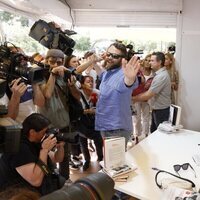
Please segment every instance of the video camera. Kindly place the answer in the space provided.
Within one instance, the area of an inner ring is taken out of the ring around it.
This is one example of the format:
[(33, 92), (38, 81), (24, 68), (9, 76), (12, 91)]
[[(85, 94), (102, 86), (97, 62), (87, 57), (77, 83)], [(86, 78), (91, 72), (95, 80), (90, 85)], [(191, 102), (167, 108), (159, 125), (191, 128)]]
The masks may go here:
[[(10, 118), (1, 118), (3, 115), (7, 114), (7, 110), (5, 106), (0, 106), (0, 148), (0, 153), (14, 153), (18, 151), (20, 143), (21, 133), (21, 125), (17, 124), (15, 121)], [(6, 86), (6, 81), (2, 79), (0, 79), (0, 99), (5, 94)]]
[[(138, 50), (138, 52), (135, 52), (133, 49), (133, 45), (131, 44), (129, 44), (125, 47), (128, 49), (127, 54), (127, 60), (129, 61), (134, 55), (143, 54), (143, 50)], [(137, 58), (140, 59), (140, 57)]]
[(72, 185), (69, 187), (65, 186), (61, 189), (40, 198), (40, 200), (56, 200), (54, 199), (61, 200), (111, 200), (114, 194), (114, 182), (112, 178), (111, 178), (106, 174), (100, 172), (98, 173), (89, 175), (89, 176), (82, 178), (78, 180)]
[[(19, 48), (15, 47), (14, 45), (9, 47), (7, 41), (6, 43), (0, 46), (0, 78), (5, 79), (9, 82), (10, 82), (14, 79), (21, 77), (23, 82), (27, 84), (37, 83), (42, 81), (44, 78), (44, 73), (48, 68), (48, 66), (41, 63), (35, 61), (30, 57), (27, 56), (19, 51)], [(37, 64), (39, 66), (35, 67), (28, 67), (28, 62)]]
[(56, 27), (56, 24), (52, 22), (48, 23), (42, 20), (37, 20), (33, 25), (30, 30), (29, 35), (31, 37), (40, 43), (44, 46), (50, 49), (54, 48), (55, 49), (59, 49), (63, 51), (67, 56), (70, 56), (72, 54), (73, 50), (72, 48), (75, 46), (75, 42), (73, 39), (69, 38), (67, 34), (68, 33), (67, 31), (63, 32), (59, 27)]

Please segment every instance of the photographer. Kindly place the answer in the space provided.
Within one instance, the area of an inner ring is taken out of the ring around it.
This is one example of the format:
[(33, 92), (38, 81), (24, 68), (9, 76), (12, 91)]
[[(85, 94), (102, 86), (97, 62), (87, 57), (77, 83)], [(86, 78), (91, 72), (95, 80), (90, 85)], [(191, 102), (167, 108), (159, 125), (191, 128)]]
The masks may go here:
[[(9, 74), (7, 78), (7, 84), (6, 93), (3, 98), (0, 99), (0, 104), (2, 105), (6, 105), (8, 108), (8, 112), (7, 116), (10, 117), (20, 123), (22, 123), (26, 116), (27, 116), (35, 112), (35, 105), (39, 106), (43, 106), (44, 104), (44, 97), (38, 83), (25, 83), (23, 78), (19, 75), (17, 75), (13, 72), (17, 69), (15, 68), (20, 68), (26, 71), (28, 67), (28, 65), (27, 60), (23, 60), (26, 56), (21, 48), (13, 46), (7, 47), (9, 46), (4, 46), (11, 56), (10, 57), (6, 57), (6, 55), (1, 59), (5, 62), (1, 63), (3, 66), (2, 73), (4, 73), (4, 69), (8, 75)], [(21, 60), (18, 64), (17, 59)], [(16, 79), (12, 78), (15, 77), (20, 77)], [(10, 64), (6, 64), (7, 61)]]
[[(47, 194), (62, 187), (64, 184), (65, 180), (64, 178), (53, 173), (53, 163), (62, 161), (64, 156), (64, 142), (57, 143), (57, 139), (51, 135), (45, 137), (46, 132), (50, 123), (48, 119), (42, 115), (37, 113), (34, 113), (27, 117), (24, 121), (22, 125), (23, 126), (22, 133), (22, 140), (21, 140), (19, 152), (14, 154), (8, 153), (4, 153), (0, 159), (1, 168), (0, 179), (0, 185), (1, 191), (8, 187), (19, 188), (27, 188), (32, 190), (37, 191), (42, 195)], [(55, 147), (56, 151), (52, 151)]]
[[(69, 134), (70, 130), (70, 122), (68, 109), (66, 93), (67, 93), (69, 89), (72, 93), (72, 94), (76, 95), (76, 87), (69, 87), (64, 79), (64, 74), (67, 69), (63, 66), (64, 62), (64, 54), (61, 50), (55, 49), (50, 49), (47, 53), (45, 60), (46, 63), (50, 65), (50, 70), (48, 75), (46, 78), (45, 82), (40, 86), (42, 91), (45, 98), (45, 105), (42, 107), (38, 107), (38, 112), (44, 115), (50, 120), (51, 120), (53, 126), (59, 128), (63, 133), (68, 134)], [(67, 179), (69, 179), (69, 160), (68, 145), (66, 142), (65, 147), (65, 156), (63, 162), (59, 164), (59, 168), (60, 174), (66, 178)]]
[(4, 105), (8, 108), (8, 112), (5, 117), (9, 117), (15, 120), (17, 117), (19, 110), (20, 99), (23, 95), (27, 89), (27, 87), (24, 82), (20, 83), (21, 78), (19, 78), (17, 79), (12, 81), (12, 85), (10, 89), (12, 92), (12, 94), (10, 100), (6, 94), (0, 99), (0, 105)]
[[(80, 94), (79, 90), (75, 87), (75, 81), (74, 77), (70, 75), (69, 79), (64, 78), (65, 72), (69, 73), (66, 67), (63, 66), (64, 62), (64, 54), (61, 50), (55, 49), (50, 49), (47, 53), (45, 60), (50, 66), (49, 76), (47, 77), (46, 82), (41, 85), (41, 89), (45, 98), (45, 106), (38, 108), (38, 112), (44, 114), (47, 118), (51, 120), (53, 126), (59, 128), (61, 132), (65, 133), (67, 138), (71, 131), (69, 113), (68, 97), (69, 91), (72, 95), (72, 96), (79, 100), (80, 98)], [(68, 145), (66, 142), (65, 147), (65, 156), (64, 161), (60, 164), (59, 168), (60, 174), (64, 176), (67, 179), (69, 179), (69, 160)], [(94, 58), (89, 61), (77, 67), (75, 73), (79, 73), (84, 70), (94, 62), (96, 58)]]

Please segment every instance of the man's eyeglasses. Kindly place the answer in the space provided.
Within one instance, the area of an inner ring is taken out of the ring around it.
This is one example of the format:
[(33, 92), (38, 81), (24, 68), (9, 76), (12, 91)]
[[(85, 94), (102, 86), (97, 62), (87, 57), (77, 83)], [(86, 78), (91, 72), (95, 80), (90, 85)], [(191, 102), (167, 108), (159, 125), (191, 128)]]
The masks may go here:
[(53, 58), (52, 60), (48, 60), (48, 61), (50, 65), (55, 65), (56, 63), (58, 67), (59, 66), (63, 65), (63, 61), (59, 60), (54, 59), (56, 60), (54, 60)]
[(125, 56), (121, 55), (112, 53), (108, 52), (107, 51), (106, 56), (109, 57), (111, 56), (111, 58), (116, 59), (123, 58)]
[(196, 173), (194, 169), (191, 165), (190, 163), (185, 163), (181, 165), (177, 164), (173, 166), (175, 172), (180, 176), (180, 174), (178, 173), (182, 167), (183, 170), (186, 170), (190, 167), (193, 171), (196, 178)]

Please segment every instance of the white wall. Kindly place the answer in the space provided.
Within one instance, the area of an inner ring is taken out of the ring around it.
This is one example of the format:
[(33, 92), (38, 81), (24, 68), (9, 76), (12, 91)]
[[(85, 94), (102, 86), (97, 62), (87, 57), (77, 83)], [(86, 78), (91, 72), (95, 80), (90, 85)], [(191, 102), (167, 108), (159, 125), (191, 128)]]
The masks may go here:
[(178, 26), (180, 32), (177, 37), (178, 46), (177, 53), (180, 58), (178, 60), (180, 76), (180, 83), (179, 92), (178, 103), (182, 108), (182, 123), (184, 128), (193, 130), (200, 131), (200, 22), (199, 24), (200, 16), (200, 0), (183, 0), (183, 8), (182, 12)]

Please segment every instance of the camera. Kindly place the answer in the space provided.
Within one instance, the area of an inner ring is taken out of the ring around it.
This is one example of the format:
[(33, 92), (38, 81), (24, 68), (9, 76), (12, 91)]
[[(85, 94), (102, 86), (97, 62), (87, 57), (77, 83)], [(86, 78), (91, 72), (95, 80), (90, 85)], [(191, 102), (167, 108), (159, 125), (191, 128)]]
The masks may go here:
[(111, 178), (106, 174), (100, 172), (98, 173), (89, 175), (89, 176), (80, 179), (76, 181), (73, 185), (69, 186), (70, 187), (65, 186), (61, 189), (40, 198), (40, 200), (56, 200), (54, 199), (61, 200), (111, 200), (114, 194), (114, 182), (112, 178)]
[[(21, 129), (22, 129), (21, 125), (20, 125), (10, 118), (3, 118), (2, 116), (6, 114), (7, 114), (7, 108), (4, 106), (0, 105), (0, 153), (14, 153), (18, 151), (20, 143), (21, 133)], [(2, 79), (0, 79), (0, 99), (5, 94), (6, 86), (6, 81)]]
[(34, 62), (35, 63), (40, 65), (36, 67), (28, 67), (28, 62), (32, 63), (33, 59), (27, 56), (20, 52), (19, 51), (17, 47), (13, 46), (9, 47), (7, 42), (4, 43), (6, 44), (1, 45), (0, 48), (0, 78), (6, 79), (9, 83), (10, 82), (14, 79), (21, 77), (23, 82), (27, 83), (25, 84), (30, 84), (40, 82), (44, 79), (45, 65), (41, 64), (43, 63), (38, 63)]
[(74, 45), (75, 45), (75, 41), (69, 37), (68, 36), (66, 30), (64, 33), (60, 28), (56, 27), (55, 23), (52, 22), (48, 23), (42, 20), (37, 20), (33, 25), (30, 30), (29, 35), (31, 37), (40, 43), (44, 46), (50, 49), (53, 48), (62, 50), (65, 54), (69, 56), (72, 54)]
[(46, 133), (46, 137), (45, 137), (46, 139), (49, 135), (53, 134), (56, 138), (58, 142), (65, 141), (63, 142), (74, 143), (78, 143), (78, 133), (76, 132), (69, 132), (69, 130), (64, 130), (62, 131), (58, 128), (53, 127), (48, 129), (47, 129)]
[(81, 81), (83, 77), (83, 75), (76, 73), (76, 69), (75, 69), (71, 71), (65, 71), (64, 74), (64, 79), (67, 83), (69, 79), (70, 81), (71, 76), (74, 75), (75, 76), (77, 81), (81, 82)]
[[(135, 55), (143, 54), (143, 50), (138, 50), (138, 52), (135, 52), (133, 49), (133, 45), (131, 44), (129, 44), (125, 47), (128, 49), (127, 52), (127, 59), (128, 61)], [(140, 59), (140, 57), (137, 58)]]

